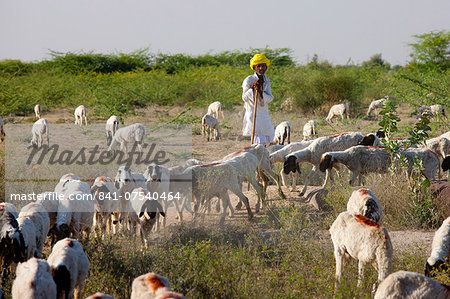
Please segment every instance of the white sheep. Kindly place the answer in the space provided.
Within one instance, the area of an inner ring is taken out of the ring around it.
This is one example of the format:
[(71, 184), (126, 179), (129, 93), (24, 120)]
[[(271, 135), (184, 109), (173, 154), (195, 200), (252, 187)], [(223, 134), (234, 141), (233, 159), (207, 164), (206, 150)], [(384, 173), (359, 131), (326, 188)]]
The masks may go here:
[(41, 118), (34, 123), (32, 127), (32, 137), (31, 144), (32, 146), (40, 148), (42, 146), (43, 142), (44, 135), (46, 135), (47, 143), (48, 147), (49, 145), (49, 124), (46, 118)]
[(0, 116), (0, 142), (1, 144), (2, 140), (5, 136), (4, 126), (4, 122), (2, 118)]
[(219, 123), (217, 119), (213, 116), (208, 114), (205, 114), (202, 119), (202, 135), (204, 135), (205, 137), (207, 131), (207, 141), (210, 141), (210, 135), (213, 131), (214, 133), (214, 137), (216, 141), (220, 139), (221, 138), (221, 134), (219, 130)]
[(74, 239), (66, 238), (57, 242), (53, 247), (50, 255), (47, 260), (51, 267), (55, 283), (56, 282), (58, 299), (64, 294), (66, 298), (74, 298), (76, 299), (84, 297), (82, 295), (86, 277), (89, 270), (89, 260), (80, 243)]
[(101, 231), (102, 238), (106, 238), (106, 234), (111, 234), (111, 227), (113, 227), (114, 234), (117, 232), (116, 225), (113, 226), (111, 216), (114, 213), (120, 213), (120, 201), (118, 189), (115, 186), (114, 181), (110, 178), (105, 176), (101, 176), (96, 178), (90, 190), (94, 200), (95, 213), (94, 216), (94, 221), (93, 225), (95, 229), (97, 226)]
[(161, 294), (166, 293), (171, 291), (171, 287), (169, 282), (166, 278), (152, 272), (144, 274), (134, 279), (132, 283), (132, 288), (131, 295), (130, 299), (152, 299)]
[[(314, 140), (307, 140), (309, 141), (304, 141), (291, 143), (288, 145), (270, 154), (269, 158), (272, 165), (279, 162), (284, 163), (286, 156), (295, 152), (303, 149), (309, 146)], [(291, 191), (294, 191), (296, 188), (297, 172), (293, 172), (292, 175), (292, 180)], [(280, 172), (280, 173), (282, 180), (282, 184), (287, 187), (286, 181), (285, 174), (282, 168)]]
[(409, 298), (418, 298), (441, 299), (446, 299), (450, 298), (450, 291), (449, 286), (444, 285), (432, 279), (418, 273), (405, 271), (399, 271), (389, 275), (384, 281), (380, 283), (374, 297), (376, 299), (386, 299)]
[(109, 146), (111, 143), (114, 135), (119, 128), (119, 125), (120, 121), (118, 117), (114, 115), (112, 115), (107, 121), (106, 123), (105, 132), (107, 139), (107, 145)]
[[(438, 155), (440, 160), (446, 158), (449, 153), (450, 155), (450, 139), (447, 138), (442, 135), (437, 137), (429, 139), (425, 141), (426, 147), (431, 150)], [(440, 171), (440, 167), (439, 170), (439, 177), (441, 177)]]
[(18, 265), (16, 271), (16, 277), (12, 285), (12, 298), (17, 299), (27, 299), (31, 298), (38, 299), (42, 299), (57, 298), (57, 288), (53, 278), (50, 266), (46, 260), (32, 258), (27, 261)]
[(336, 288), (338, 287), (344, 268), (345, 263), (349, 257), (358, 260), (358, 286), (360, 286), (363, 279), (365, 264), (371, 264), (378, 272), (378, 283), (382, 281), (391, 273), (392, 263), (393, 248), (390, 237), (386, 228), (382, 227), (364, 216), (347, 212), (342, 212), (332, 224), (330, 230), (331, 237), (334, 247), (334, 254), (336, 261)]
[[(367, 115), (369, 117), (371, 112), (373, 111), (377, 112), (377, 109), (382, 108), (383, 106), (390, 98), (389, 96), (385, 96), (385, 98), (380, 99), (372, 101), (368, 108)], [(376, 113), (376, 114), (378, 118), (378, 113)]]
[(19, 217), (18, 219), (17, 217), (18, 228), (23, 237), (24, 244), (26, 249), (25, 252), (25, 261), (31, 258), (32, 257), (37, 257), (36, 252), (37, 250), (36, 245), (37, 233), (34, 224), (32, 220), (28, 218), (23, 218)]
[(83, 121), (83, 117), (85, 121), (85, 125), (87, 125), (87, 111), (85, 106), (83, 105), (81, 105), (76, 108), (74, 113), (75, 119), (75, 125), (79, 125), (82, 126)]
[(287, 121), (283, 121), (285, 122), (282, 122), (276, 127), (274, 135), (274, 139), (273, 143), (275, 144), (279, 144), (284, 145), (285, 140), (288, 143), (286, 144), (290, 144), (290, 136), (291, 130), (290, 123)]
[(436, 232), (433, 239), (431, 255), (427, 260), (425, 267), (425, 275), (431, 277), (434, 270), (442, 269), (447, 270), (450, 263), (450, 216), (446, 220), (444, 220), (440, 228)]
[(214, 114), (216, 119), (219, 119), (219, 112), (221, 113), (222, 117), (223, 120), (224, 118), (224, 114), (222, 109), (222, 105), (219, 101), (215, 101), (209, 105), (207, 114), (212, 115)]
[(445, 117), (446, 117), (445, 108), (444, 106), (439, 104), (435, 104), (430, 106), (430, 110), (433, 116), (441, 115)]
[(347, 104), (343, 103), (344, 104), (339, 104), (335, 105), (330, 108), (329, 113), (326, 119), (327, 122), (331, 122), (334, 117), (338, 117), (340, 116), (344, 121), (344, 114), (348, 120), (349, 118), (349, 110)]
[(318, 135), (317, 128), (318, 126), (317, 121), (313, 120), (308, 120), (310, 121), (306, 122), (303, 128), (303, 141), (305, 141), (311, 138), (317, 137)]
[(41, 117), (41, 108), (40, 104), (36, 104), (34, 108), (35, 116), (36, 118), (40, 119)]
[(90, 296), (85, 298), (86, 299), (115, 299), (115, 298), (109, 295), (99, 292), (96, 293)]
[(36, 202), (33, 202), (26, 205), (21, 209), (18, 220), (25, 218), (29, 219), (33, 222), (34, 228), (35, 237), (36, 241), (35, 242), (36, 245), (35, 252), (32, 254), (40, 259), (42, 256), (42, 250), (49, 231), (50, 226), (50, 222), (48, 213), (44, 206), (40, 203)]
[(0, 202), (0, 206), (3, 211), (3, 209), (5, 210), (12, 214), (15, 218), (18, 218), (19, 216), (17, 209), (14, 205), (14, 204), (6, 202), (2, 202), (1, 204)]
[[(300, 194), (301, 197), (305, 194), (309, 181), (314, 174), (319, 170), (319, 166), (321, 159), (323, 153), (333, 150), (345, 150), (360, 143), (365, 136), (360, 133), (354, 132), (350, 132), (328, 137), (321, 137), (315, 140), (307, 147), (301, 150), (286, 156), (283, 168), (284, 173), (288, 174), (291, 172), (300, 171), (299, 164), (304, 163), (309, 163), (313, 165), (313, 168), (306, 178), (304, 187)], [(332, 174), (329, 168), (327, 170), (326, 177), (323, 185), (323, 189), (326, 185), (329, 178)]]
[(373, 221), (379, 225), (381, 225), (382, 220), (383, 216), (383, 211), (381, 206), (378, 200), (375, 196), (372, 191), (368, 189), (360, 188), (360, 189), (353, 191), (351, 195), (347, 204), (347, 211), (353, 214), (359, 214), (364, 216)]
[(118, 129), (112, 138), (112, 141), (108, 149), (109, 151), (113, 150), (120, 145), (120, 150), (124, 152), (129, 152), (129, 146), (133, 146), (136, 145), (139, 152), (142, 152), (142, 144), (144, 140), (145, 136), (145, 128), (141, 123), (137, 123), (124, 127)]

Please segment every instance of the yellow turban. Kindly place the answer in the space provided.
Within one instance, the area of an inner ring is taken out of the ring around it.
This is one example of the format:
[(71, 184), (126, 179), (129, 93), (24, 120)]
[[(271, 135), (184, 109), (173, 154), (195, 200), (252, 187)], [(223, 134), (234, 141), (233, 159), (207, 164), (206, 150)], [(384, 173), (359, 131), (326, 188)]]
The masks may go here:
[(266, 58), (264, 54), (255, 54), (253, 58), (250, 61), (250, 66), (252, 69), (253, 71), (253, 67), (256, 65), (264, 63), (268, 66), (270, 65), (270, 60)]

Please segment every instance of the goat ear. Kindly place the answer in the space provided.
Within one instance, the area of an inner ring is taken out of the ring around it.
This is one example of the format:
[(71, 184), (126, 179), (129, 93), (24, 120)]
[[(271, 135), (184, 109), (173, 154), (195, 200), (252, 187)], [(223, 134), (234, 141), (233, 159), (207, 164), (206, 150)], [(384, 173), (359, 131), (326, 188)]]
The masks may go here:
[(320, 161), (319, 166), (320, 171), (325, 172), (327, 168), (328, 169), (331, 169), (332, 167), (333, 157), (331, 155), (327, 154), (322, 156)]
[(295, 172), (296, 170), (295, 166), (296, 160), (295, 156), (288, 156), (284, 163), (283, 168), (283, 170), (285, 174), (289, 174), (291, 172)]
[(369, 134), (371, 135), (364, 136), (362, 140), (358, 143), (359, 145), (370, 146), (374, 144), (375, 140), (375, 135)]

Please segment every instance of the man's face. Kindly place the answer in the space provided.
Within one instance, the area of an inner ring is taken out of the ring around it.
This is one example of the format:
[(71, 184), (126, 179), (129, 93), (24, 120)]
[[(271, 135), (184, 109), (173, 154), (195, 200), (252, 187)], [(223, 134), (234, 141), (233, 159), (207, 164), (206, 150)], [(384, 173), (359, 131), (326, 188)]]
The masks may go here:
[(257, 75), (261, 76), (264, 75), (267, 69), (267, 67), (266, 63), (261, 63), (263, 64), (258, 64), (254, 66), (254, 69)]

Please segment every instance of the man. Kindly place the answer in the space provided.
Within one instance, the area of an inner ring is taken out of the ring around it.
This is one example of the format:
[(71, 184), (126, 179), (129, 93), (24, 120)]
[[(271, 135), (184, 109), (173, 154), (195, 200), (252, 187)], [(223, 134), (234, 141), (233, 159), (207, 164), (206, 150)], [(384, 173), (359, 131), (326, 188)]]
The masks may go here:
[(245, 112), (243, 123), (243, 136), (252, 136), (255, 92), (257, 92), (257, 103), (258, 103), (256, 115), (255, 137), (252, 143), (267, 144), (272, 142), (274, 134), (274, 127), (271, 120), (269, 112), (268, 105), (273, 99), (270, 82), (269, 78), (264, 75), (271, 62), (266, 58), (264, 54), (256, 54), (250, 61), (250, 67), (256, 72), (252, 75), (247, 77), (243, 82), (243, 91), (242, 98), (244, 102)]

